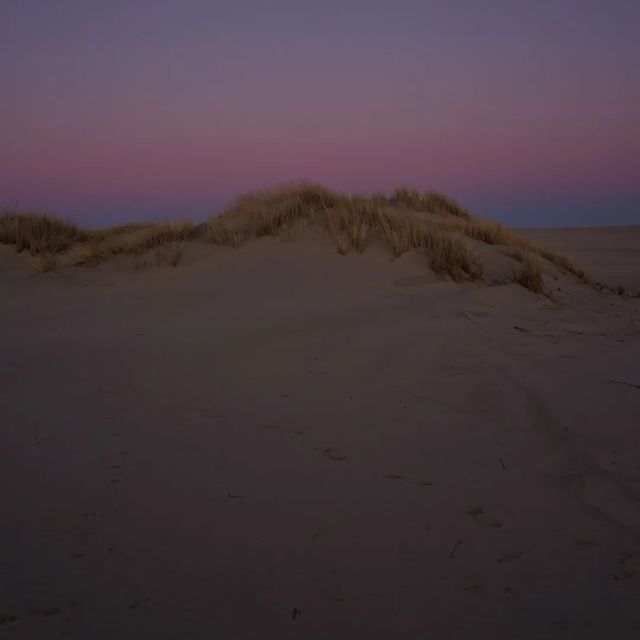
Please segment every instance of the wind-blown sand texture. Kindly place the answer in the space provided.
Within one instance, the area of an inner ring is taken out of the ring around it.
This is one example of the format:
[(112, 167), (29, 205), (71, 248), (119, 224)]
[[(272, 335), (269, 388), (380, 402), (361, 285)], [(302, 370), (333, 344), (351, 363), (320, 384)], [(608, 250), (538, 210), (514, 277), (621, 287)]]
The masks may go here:
[[(507, 279), (464, 280), (461, 284), (434, 274), (419, 251), (392, 260), (386, 247), (374, 243), (364, 253), (339, 256), (326, 238), (303, 237), (291, 243), (267, 236), (238, 249), (186, 242), (175, 270), (152, 253), (121, 256), (92, 269), (67, 266), (34, 277), (31, 257), (0, 245), (0, 419), (2, 426), (0, 477), (0, 638), (135, 638), (348, 638), (632, 638), (640, 627), (640, 300), (598, 289), (545, 267), (545, 295), (538, 295)], [(531, 230), (525, 234), (567, 251), (605, 283), (608, 273), (598, 258), (605, 248), (618, 280), (630, 288), (639, 282), (640, 228), (625, 230), (626, 251), (608, 243), (616, 230)]]

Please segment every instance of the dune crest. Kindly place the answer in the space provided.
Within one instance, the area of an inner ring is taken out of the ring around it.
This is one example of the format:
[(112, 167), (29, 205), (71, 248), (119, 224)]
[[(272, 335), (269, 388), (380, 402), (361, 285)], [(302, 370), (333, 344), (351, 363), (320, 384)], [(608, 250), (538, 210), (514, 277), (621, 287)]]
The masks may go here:
[(382, 244), (395, 259), (413, 251), (425, 257), (425, 264), (436, 273), (458, 282), (469, 281), (513, 281), (538, 294), (550, 293), (545, 284), (545, 273), (556, 280), (559, 275), (568, 275), (585, 284), (594, 284), (588, 273), (566, 256), (520, 235), (499, 223), (478, 218), (449, 197), (436, 192), (421, 193), (408, 188), (397, 188), (391, 194), (349, 195), (335, 192), (315, 184), (303, 183), (295, 185), (243, 195), (226, 211), (199, 226), (185, 221), (178, 222), (129, 224), (97, 230), (82, 229), (71, 223), (41, 214), (6, 212), (0, 217), (0, 243), (15, 245), (17, 252), (28, 251), (34, 258), (33, 270), (36, 274), (55, 270), (61, 265), (96, 266), (118, 256), (141, 256), (155, 251), (161, 262), (176, 266), (180, 263), (187, 243), (197, 241), (237, 248), (262, 237), (273, 236), (292, 241), (313, 231), (332, 241), (339, 254), (362, 253), (373, 243)]

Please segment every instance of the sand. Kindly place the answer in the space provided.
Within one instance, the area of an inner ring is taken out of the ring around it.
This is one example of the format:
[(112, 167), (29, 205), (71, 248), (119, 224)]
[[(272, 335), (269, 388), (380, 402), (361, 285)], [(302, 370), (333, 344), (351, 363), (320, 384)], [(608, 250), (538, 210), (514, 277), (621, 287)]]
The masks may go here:
[[(0, 246), (0, 505), (0, 638), (304, 639), (633, 638), (640, 628), (640, 300), (595, 292), (564, 277), (552, 282), (553, 301), (516, 286), (457, 285), (432, 275), (417, 255), (391, 261), (381, 250), (340, 257), (323, 245), (263, 239), (238, 251), (193, 245), (179, 268), (157, 267), (144, 258), (32, 277), (26, 258)], [(627, 287), (640, 282), (640, 227), (626, 230), (555, 230), (526, 232), (572, 253), (600, 277), (616, 277)]]
[(557, 249), (562, 252), (573, 257), (577, 262), (587, 265), (593, 276), (613, 286), (621, 286), (633, 291), (640, 291), (640, 233), (638, 227), (621, 226), (604, 228), (581, 228), (527, 229), (521, 230), (521, 234), (535, 241)]

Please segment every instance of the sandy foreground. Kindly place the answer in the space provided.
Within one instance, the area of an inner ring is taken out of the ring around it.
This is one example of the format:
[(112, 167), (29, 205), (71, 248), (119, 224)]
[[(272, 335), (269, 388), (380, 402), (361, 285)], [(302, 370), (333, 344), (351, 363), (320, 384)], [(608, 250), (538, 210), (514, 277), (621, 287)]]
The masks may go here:
[[(266, 239), (237, 250), (194, 245), (178, 268), (154, 266), (151, 258), (121, 259), (94, 269), (73, 269), (32, 277), (26, 257), (0, 246), (0, 638), (147, 639), (319, 639), (636, 638), (640, 632), (640, 300), (596, 292), (565, 277), (550, 283), (554, 300), (536, 296), (517, 285), (457, 285), (432, 275), (417, 255), (392, 261), (380, 250), (342, 257), (324, 245)], [(640, 228), (592, 230), (528, 230), (526, 235), (567, 251), (607, 283), (640, 289)]]

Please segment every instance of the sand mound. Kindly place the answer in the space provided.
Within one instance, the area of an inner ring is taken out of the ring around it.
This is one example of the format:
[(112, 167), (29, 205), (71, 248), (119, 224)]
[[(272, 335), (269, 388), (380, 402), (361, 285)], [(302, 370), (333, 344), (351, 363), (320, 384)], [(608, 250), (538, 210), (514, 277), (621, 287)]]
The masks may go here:
[(537, 294), (549, 293), (544, 279), (567, 275), (587, 284), (593, 284), (586, 272), (567, 257), (521, 236), (501, 224), (475, 217), (452, 199), (435, 192), (420, 193), (410, 189), (397, 189), (390, 194), (348, 195), (331, 191), (321, 186), (305, 183), (241, 196), (228, 210), (200, 225), (183, 222), (123, 225), (99, 230), (80, 229), (76, 225), (43, 215), (8, 212), (0, 217), (0, 242), (15, 245), (18, 252), (27, 251), (34, 257), (33, 269), (37, 274), (56, 270), (60, 265), (94, 266), (118, 256), (139, 256), (156, 251), (159, 263), (177, 266), (182, 259), (185, 243), (202, 239), (212, 244), (237, 248), (267, 235), (292, 240), (312, 234), (333, 242), (339, 254), (361, 253), (374, 244), (381, 246), (396, 258), (412, 251), (424, 257), (425, 265), (438, 274), (458, 282), (471, 281), (494, 283), (514, 281)]

